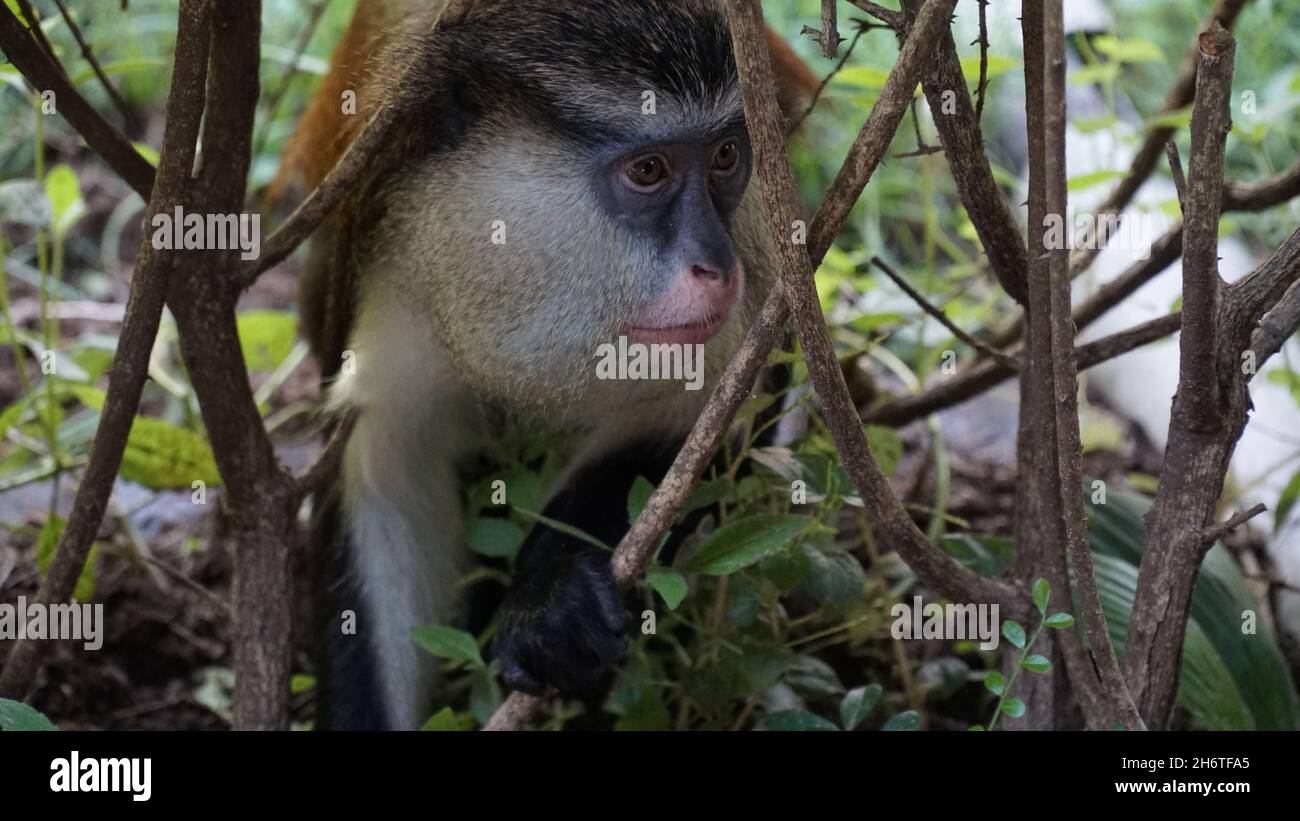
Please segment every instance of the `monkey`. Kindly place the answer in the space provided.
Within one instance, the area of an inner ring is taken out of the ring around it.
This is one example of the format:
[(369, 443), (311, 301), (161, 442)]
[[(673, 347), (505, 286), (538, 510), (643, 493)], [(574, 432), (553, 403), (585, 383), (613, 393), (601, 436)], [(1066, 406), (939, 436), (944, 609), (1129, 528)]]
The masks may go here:
[[(332, 729), (418, 728), (431, 712), (437, 661), (411, 640), (412, 627), (451, 622), (461, 605), (456, 585), (468, 566), (463, 543), (465, 474), (513, 432), (557, 437), (568, 459), (541, 513), (612, 545), (627, 531), (627, 493), (639, 477), (660, 481), (778, 276), (773, 241), (763, 230), (763, 209), (726, 17), (718, 0), (478, 0), (457, 24), (429, 33), (442, 2), (360, 0), (352, 23), (286, 151), (279, 185), (313, 186), (323, 178), (399, 75), (406, 79), (398, 121), (377, 164), (313, 239), (302, 286), (302, 323), (325, 377), (329, 413), (355, 419), (334, 482), (313, 500), (314, 585), (320, 602), (317, 727)], [(626, 651), (629, 614), (611, 576), (609, 553), (547, 525), (536, 524), (516, 556), (513, 583), (498, 607), (492, 648), (507, 686), (528, 692), (591, 693)], [(701, 351), (702, 390), (687, 390), (675, 379), (607, 380), (597, 377), (597, 350), (618, 341)], [(811, 99), (818, 81), (788, 45), (769, 31), (777, 95), (790, 122)]]

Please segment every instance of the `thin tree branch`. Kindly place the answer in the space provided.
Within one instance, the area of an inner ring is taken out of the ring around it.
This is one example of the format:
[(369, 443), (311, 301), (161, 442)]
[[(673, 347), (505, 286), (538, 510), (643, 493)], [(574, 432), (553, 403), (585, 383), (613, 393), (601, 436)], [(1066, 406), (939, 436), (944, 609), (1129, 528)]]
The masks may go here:
[(938, 321), (961, 341), (1013, 371), (1017, 371), (1021, 368), (1019, 361), (990, 347), (986, 344), (975, 338), (951, 321), (942, 310), (931, 303), (890, 266), (878, 257), (873, 257), (871, 262), (882, 271), (910, 298), (926, 313)]
[(314, 463), (301, 473), (296, 480), (299, 496), (305, 497), (324, 487), (336, 474), (358, 415), (351, 412), (344, 415), (334, 427), (322, 451)]
[[(178, 252), (154, 249), (149, 242), (141, 242), (106, 399), (89, 460), (64, 532), (36, 599), (47, 606), (69, 600), (105, 512), (148, 372), (148, 364)], [(190, 176), (203, 108), (208, 52), (208, 29), (211, 13), (211, 0), (181, 0), (176, 51), (158, 179), (151, 196), (148, 214), (170, 213), (188, 203)], [(20, 700), (30, 687), (48, 643), (26, 640), (15, 645), (0, 676), (0, 694)], [(0, 12), (0, 30), (13, 16)]]
[(1172, 139), (1166, 143), (1165, 150), (1181, 210), (1186, 208), (1186, 181), (1179, 151), (1176, 142)]
[(808, 104), (798, 118), (788, 129), (788, 134), (794, 135), (815, 109), (823, 93), (832, 80), (843, 68), (851, 56), (862, 37), (868, 31), (877, 27), (863, 21), (855, 20), (857, 30), (848, 47), (835, 66), (820, 83)]
[(109, 123), (77, 92), (60, 65), (46, 53), (9, 9), (0, 9), (0, 45), (11, 62), (38, 91), (54, 91), (57, 109), (94, 151), (144, 199), (149, 201), (156, 171), (139, 153), (128, 139)]
[(126, 123), (130, 124), (134, 119), (132, 112), (103, 69), (90, 46), (84, 38), (79, 27), (62, 0), (53, 0), (79, 47), (84, 57), (106, 92)]
[(1238, 512), (1222, 524), (1209, 529), (1204, 533), (1204, 539), (1212, 543), (1223, 538), (1232, 531), (1254, 518), (1268, 511), (1268, 507), (1264, 503), (1258, 503), (1247, 510)]
[[(936, 52), (923, 78), (924, 92), (962, 203), (984, 248), (989, 265), (1002, 288), (1023, 306), (1027, 300), (1026, 280), (1028, 268), (1026, 242), (996, 181), (984, 146), (978, 116), (968, 91), (951, 32), (945, 32), (937, 45)], [(915, 11), (917, 0), (906, 0), (904, 8)]]
[[(1104, 218), (1121, 214), (1157, 166), (1165, 145), (1174, 136), (1176, 128), (1172, 126), (1159, 126), (1149, 130), (1131, 165), (1129, 172), (1103, 204), (1095, 210), (1096, 225), (1108, 229), (1119, 222)], [(1190, 46), (1174, 84), (1164, 99), (1158, 114), (1168, 114), (1178, 111), (1193, 102), (1199, 61), (1199, 33)], [(1218, 0), (1214, 9), (1199, 31), (1204, 33), (1217, 24), (1231, 31), (1240, 12), (1250, 0)], [(1110, 235), (1108, 230), (1104, 233), (1099, 231), (1095, 242), (1089, 248), (1076, 250), (1072, 256), (1071, 269), (1076, 274), (1087, 268), (1109, 241)]]
[[(901, 427), (911, 422), (978, 396), (1013, 376), (1015, 372), (1001, 363), (986, 360), (970, 366), (961, 374), (931, 389), (886, 403), (864, 413), (863, 418), (867, 424)], [(1176, 312), (1075, 348), (1077, 370), (1085, 370), (1176, 332), (1180, 323), (1180, 314)]]

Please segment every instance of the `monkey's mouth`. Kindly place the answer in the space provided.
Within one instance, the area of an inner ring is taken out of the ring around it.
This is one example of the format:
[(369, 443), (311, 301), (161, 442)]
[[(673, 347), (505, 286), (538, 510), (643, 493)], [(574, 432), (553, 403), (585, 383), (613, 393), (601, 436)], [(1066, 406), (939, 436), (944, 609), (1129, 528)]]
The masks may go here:
[(631, 341), (646, 344), (705, 344), (726, 324), (730, 314), (729, 310), (711, 315), (695, 322), (677, 325), (656, 327), (631, 327), (626, 334)]

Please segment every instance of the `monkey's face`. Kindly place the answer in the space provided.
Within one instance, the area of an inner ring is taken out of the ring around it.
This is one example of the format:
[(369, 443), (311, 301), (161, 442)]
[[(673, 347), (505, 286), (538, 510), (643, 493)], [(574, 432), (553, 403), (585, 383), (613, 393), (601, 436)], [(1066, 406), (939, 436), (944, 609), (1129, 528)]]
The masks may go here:
[(624, 344), (705, 347), (703, 394), (722, 371), (765, 295), (768, 272), (751, 174), (752, 156), (725, 18), (713, 0), (565, 0), (513, 0), (480, 5), (470, 22), (441, 33), (427, 44), (430, 115), (417, 129), (424, 150), (383, 186), (376, 250), (362, 279), (363, 301), (372, 287), (388, 291), (389, 301), (422, 312), (463, 380), (476, 391), (513, 404), (589, 418), (613, 409), (665, 407), (687, 390), (682, 379), (604, 379), (599, 372), (603, 346)]
[(518, 406), (588, 416), (661, 398), (681, 398), (684, 379), (604, 379), (598, 371), (607, 344), (703, 346), (702, 376), (711, 385), (738, 345), (766, 289), (762, 274), (754, 276), (756, 203), (749, 200), (752, 153), (744, 127), (732, 124), (705, 135), (612, 143), (595, 150), (578, 150), (569, 142), (535, 132), (485, 139), (450, 155), (435, 157), (405, 176), (386, 198), (378, 240), (386, 251), (366, 274), (364, 288), (382, 287), (398, 303), (426, 315), (439, 342), (451, 352), (457, 372), (474, 390)]
[(748, 137), (741, 128), (728, 128), (712, 138), (634, 145), (614, 152), (611, 161), (598, 165), (593, 181), (598, 202), (615, 224), (653, 249), (654, 257), (632, 285), (635, 300), (618, 330), (634, 342), (691, 345), (708, 343), (728, 322), (744, 288), (744, 268), (737, 254), (729, 229), (749, 181), (752, 161)]

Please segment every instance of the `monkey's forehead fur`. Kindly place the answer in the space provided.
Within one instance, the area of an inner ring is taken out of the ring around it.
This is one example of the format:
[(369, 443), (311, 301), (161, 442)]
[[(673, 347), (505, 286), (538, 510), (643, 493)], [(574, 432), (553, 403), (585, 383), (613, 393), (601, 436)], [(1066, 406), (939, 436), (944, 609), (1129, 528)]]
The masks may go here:
[(707, 140), (725, 129), (744, 124), (743, 109), (727, 21), (715, 0), (478, 0), (463, 23), (421, 39), (416, 47), (431, 105), (450, 94), (475, 120), (492, 113), (527, 114), (554, 131), (584, 142), (656, 139), (689, 135)]

